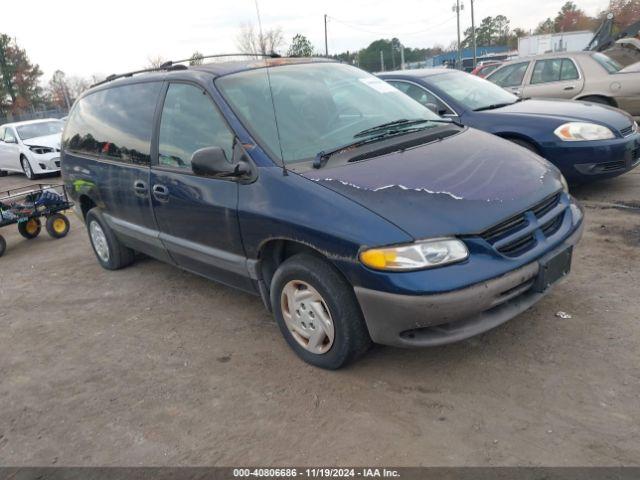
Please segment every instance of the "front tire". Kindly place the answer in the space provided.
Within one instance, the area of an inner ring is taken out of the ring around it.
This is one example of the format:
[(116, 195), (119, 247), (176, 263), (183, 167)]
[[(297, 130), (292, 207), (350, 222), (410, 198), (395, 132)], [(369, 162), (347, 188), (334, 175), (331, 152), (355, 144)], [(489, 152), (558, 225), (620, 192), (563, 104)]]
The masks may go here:
[(6, 242), (4, 238), (0, 234), (0, 256), (1, 258), (4, 254), (6, 250)]
[(91, 244), (98, 261), (102, 267), (108, 270), (117, 270), (125, 267), (133, 263), (135, 256), (135, 252), (131, 249), (125, 246), (120, 242), (104, 220), (99, 208), (93, 208), (86, 214), (86, 223)]
[(33, 171), (29, 161), (28, 160), (25, 156), (21, 156), (21, 163), (22, 169), (26, 177), (31, 180), (33, 180), (37, 177)]
[(580, 101), (587, 102), (610, 106), (615, 106), (614, 102), (610, 99), (606, 97), (598, 96), (588, 96), (579, 99)]
[(363, 317), (352, 288), (342, 276), (332, 266), (322, 259), (309, 254), (298, 254), (286, 260), (277, 270), (271, 283), (271, 302), (278, 325), (288, 344), (302, 360), (312, 365), (326, 369), (338, 369), (357, 359), (369, 349), (371, 342)]
[(47, 218), (46, 224), (46, 228), (47, 232), (51, 237), (55, 239), (59, 239), (65, 237), (68, 233), (70, 229), (70, 223), (68, 219), (64, 214), (56, 213)]

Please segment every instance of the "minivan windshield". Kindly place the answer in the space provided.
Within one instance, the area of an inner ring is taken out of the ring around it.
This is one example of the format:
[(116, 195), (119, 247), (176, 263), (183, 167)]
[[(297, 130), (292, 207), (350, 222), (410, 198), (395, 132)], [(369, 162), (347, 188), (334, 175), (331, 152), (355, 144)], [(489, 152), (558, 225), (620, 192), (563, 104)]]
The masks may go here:
[(439, 89), (451, 97), (466, 109), (473, 110), (483, 110), (512, 104), (518, 101), (518, 97), (489, 81), (476, 76), (461, 72), (453, 72), (428, 76), (424, 77), (424, 81)]
[(52, 135), (61, 133), (64, 127), (64, 122), (56, 120), (23, 125), (16, 127), (17, 133), (21, 140), (25, 140), (37, 137)]
[[(369, 133), (373, 136), (381, 133), (375, 127), (405, 119), (407, 126), (415, 126), (417, 119), (443, 121), (436, 114), (387, 83), (357, 68), (337, 63), (320, 62), (277, 66), (269, 69), (268, 78), (266, 69), (256, 69), (223, 76), (216, 81), (216, 85), (244, 124), (268, 152), (289, 164), (312, 159), (320, 152), (329, 151), (343, 145), (349, 144)], [(419, 126), (427, 128), (434, 128), (443, 124), (429, 121)]]

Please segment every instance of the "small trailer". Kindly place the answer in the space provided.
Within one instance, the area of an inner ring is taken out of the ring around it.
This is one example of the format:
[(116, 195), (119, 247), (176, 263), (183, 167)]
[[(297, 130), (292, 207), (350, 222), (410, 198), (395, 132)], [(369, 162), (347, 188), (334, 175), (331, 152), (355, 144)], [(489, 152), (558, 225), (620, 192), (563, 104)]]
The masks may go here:
[[(32, 184), (27, 186), (12, 189), (0, 192), (0, 227), (16, 224), (19, 232), (25, 239), (34, 239), (40, 234), (42, 227), (42, 218), (46, 218), (45, 225), (46, 230), (51, 237), (57, 239), (65, 237), (68, 233), (70, 228), (70, 223), (64, 212), (74, 206), (73, 202), (69, 201), (64, 185)], [(6, 252), (6, 240), (0, 234), (0, 257)]]

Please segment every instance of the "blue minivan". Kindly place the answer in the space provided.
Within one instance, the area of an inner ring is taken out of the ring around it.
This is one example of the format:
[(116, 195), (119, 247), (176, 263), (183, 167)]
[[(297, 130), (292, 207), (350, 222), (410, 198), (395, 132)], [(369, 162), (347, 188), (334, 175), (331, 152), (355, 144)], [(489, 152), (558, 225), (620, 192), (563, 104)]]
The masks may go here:
[(570, 271), (572, 249), (582, 235), (583, 213), (570, 195), (558, 169), (534, 153), (492, 135), (441, 118), (385, 82), (355, 67), (320, 59), (269, 58), (189, 66), (167, 63), (158, 71), (113, 77), (85, 92), (73, 107), (63, 135), (62, 175), (84, 221), (98, 261), (106, 269), (115, 270), (133, 263), (137, 251), (231, 286), (257, 294), (273, 314), (288, 344), (304, 361), (335, 370), (365, 353), (372, 342), (403, 347), (435, 346), (465, 339), (500, 325), (534, 304)]

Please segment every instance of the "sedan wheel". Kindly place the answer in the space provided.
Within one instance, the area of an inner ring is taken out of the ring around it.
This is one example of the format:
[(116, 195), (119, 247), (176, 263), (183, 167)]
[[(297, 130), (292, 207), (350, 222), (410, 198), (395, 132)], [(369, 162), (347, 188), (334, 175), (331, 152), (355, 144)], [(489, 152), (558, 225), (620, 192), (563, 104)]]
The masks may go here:
[(21, 161), (21, 165), (24, 173), (27, 178), (31, 180), (35, 179), (35, 175), (28, 160), (24, 157), (22, 157)]

